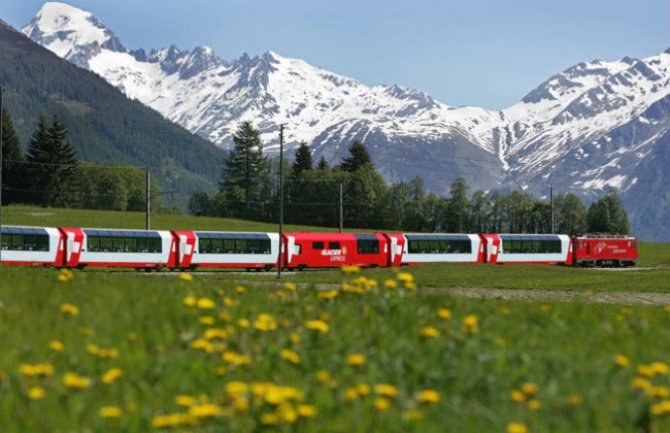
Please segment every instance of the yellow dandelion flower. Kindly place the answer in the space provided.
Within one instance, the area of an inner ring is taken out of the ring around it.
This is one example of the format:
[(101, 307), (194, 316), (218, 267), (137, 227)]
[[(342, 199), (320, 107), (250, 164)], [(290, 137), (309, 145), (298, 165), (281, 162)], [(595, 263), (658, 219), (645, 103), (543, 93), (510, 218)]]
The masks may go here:
[(291, 333), (289, 336), (289, 341), (293, 344), (298, 344), (301, 340), (301, 338), (299, 334), (295, 333)]
[(626, 356), (619, 354), (614, 356), (614, 361), (617, 367), (622, 368), (626, 368), (630, 365), (630, 361)]
[(203, 316), (199, 318), (199, 323), (203, 325), (210, 326), (214, 324), (215, 322), (215, 318), (211, 316)]
[(670, 415), (670, 400), (665, 400), (661, 402), (656, 404), (655, 404), (650, 407), (650, 411), (652, 415), (659, 416), (663, 416)]
[(510, 398), (515, 402), (520, 403), (525, 401), (525, 394), (522, 392), (518, 390), (514, 390), (510, 392)]
[(295, 365), (300, 364), (300, 357), (295, 351), (288, 349), (282, 349), (280, 353), (281, 358), (286, 360), (290, 362)]
[(266, 414), (262, 414), (260, 420), (262, 425), (270, 426), (278, 424), (280, 420), (279, 419), (278, 415), (274, 413), (264, 413)]
[(317, 299), (324, 300), (328, 300), (333, 299), (339, 295), (339, 294), (338, 290), (333, 289), (333, 290), (322, 291), (318, 291), (317, 294)]
[(224, 305), (227, 307), (233, 307), (237, 305), (239, 303), (233, 299), (229, 297), (225, 297), (223, 300)]
[(533, 396), (537, 394), (538, 390), (538, 388), (536, 384), (526, 382), (522, 384), (521, 389), (523, 393), (529, 396)]
[(70, 281), (73, 277), (73, 272), (66, 268), (62, 268), (64, 269), (61, 269), (57, 276), (57, 279), (62, 282), (66, 282)]
[(409, 281), (404, 283), (404, 288), (409, 291), (414, 291), (417, 289), (417, 285), (413, 282)]
[(285, 291), (286, 290), (293, 292), (297, 290), (297, 288), (296, 284), (289, 282), (288, 282), (284, 284)]
[(60, 309), (63, 314), (67, 315), (74, 316), (79, 314), (79, 308), (75, 305), (67, 303), (63, 303), (65, 304), (61, 304)]
[(655, 372), (655, 370), (649, 365), (642, 365), (638, 366), (638, 374), (644, 377), (650, 378), (650, 377), (654, 376)]
[(136, 341), (139, 339), (139, 335), (138, 334), (134, 332), (131, 332), (127, 334), (127, 337), (129, 341)]
[(364, 355), (360, 354), (351, 354), (347, 356), (346, 360), (347, 364), (352, 365), (350, 366), (358, 367), (363, 366), (366, 362), (366, 358)]
[(403, 282), (408, 283), (406, 282), (411, 282), (415, 279), (413, 277), (410, 273), (402, 272), (404, 273), (400, 273), (397, 275), (397, 279)]
[(69, 389), (79, 390), (84, 389), (90, 386), (90, 381), (87, 377), (80, 376), (75, 373), (68, 373), (63, 376), (63, 384)]
[(194, 296), (188, 296), (183, 299), (183, 304), (189, 307), (193, 307), (197, 306), (198, 300), (198, 298)]
[(444, 308), (440, 308), (439, 310), (438, 308), (437, 314), (438, 318), (442, 319), (443, 320), (447, 320), (451, 319), (452, 315), (452, 312), (448, 309)]
[(114, 382), (123, 376), (124, 373), (122, 369), (118, 368), (112, 368), (107, 371), (102, 375), (101, 380), (104, 384), (110, 384)]
[(509, 315), (510, 313), (510, 308), (506, 306), (500, 309), (501, 314), (505, 315)]
[(519, 422), (509, 422), (507, 426), (507, 432), (510, 433), (527, 433), (530, 431), (529, 430), (526, 424)]
[(219, 320), (225, 322), (230, 322), (232, 319), (232, 317), (230, 313), (226, 311), (227, 312), (221, 312), (218, 316)]
[(307, 418), (314, 417), (317, 413), (317, 408), (312, 405), (302, 404), (297, 406), (297, 412), (299, 416), (303, 418)]
[(644, 391), (645, 390), (652, 386), (650, 381), (646, 378), (641, 377), (637, 377), (633, 379), (632, 384), (633, 388)]
[(356, 385), (356, 390), (359, 396), (366, 396), (370, 394), (371, 390), (369, 385), (365, 383), (360, 383)]
[(666, 364), (662, 362), (653, 362), (653, 363), (649, 365), (655, 375), (668, 375), (670, 371), (670, 369), (667, 364)]
[(580, 395), (576, 394), (570, 394), (567, 398), (567, 403), (572, 406), (579, 406), (583, 403), (583, 399)]
[(398, 390), (397, 389), (394, 385), (388, 384), (378, 384), (374, 386), (374, 388), (375, 394), (380, 395), (391, 398), (395, 398), (398, 394)]
[(27, 364), (21, 364), (19, 370), (22, 375), (31, 377), (35, 376), (40, 377), (51, 376), (54, 372), (54, 368), (52, 364), (48, 363), (42, 363), (33, 365)]
[(389, 409), (391, 405), (391, 401), (388, 399), (383, 397), (379, 397), (374, 400), (374, 407), (377, 411), (381, 412), (385, 411)]
[(221, 366), (215, 368), (215, 375), (219, 376), (223, 376), (225, 375), (227, 371), (225, 367)]
[(216, 303), (212, 300), (208, 298), (199, 298), (197, 302), (197, 304), (198, 308), (203, 309), (213, 309), (216, 307)]
[(651, 386), (644, 390), (649, 397), (661, 399), (667, 399), (670, 395), (670, 390), (668, 387), (662, 386)]
[(239, 285), (239, 286), (235, 287), (237, 288), (235, 289), (238, 294), (242, 294), (245, 293), (246, 289), (244, 286)]
[(352, 402), (358, 399), (359, 395), (356, 388), (354, 387), (349, 387), (345, 389), (345, 398), (348, 402)]
[(318, 370), (315, 375), (317, 382), (321, 383), (322, 384), (328, 383), (332, 378), (330, 372), (329, 372), (325, 370)]
[(113, 419), (120, 418), (122, 414), (122, 409), (116, 406), (106, 406), (99, 409), (99, 416), (102, 418), (108, 419), (115, 418)]
[(247, 399), (242, 397), (236, 397), (234, 401), (234, 410), (241, 413), (245, 413), (249, 411), (249, 407), (250, 407), (249, 403)]
[(56, 340), (52, 340), (49, 344), (50, 349), (57, 352), (60, 352), (64, 350), (64, 344), (60, 341)]
[(393, 289), (397, 288), (397, 283), (395, 280), (391, 279), (387, 279), (384, 283), (384, 287), (388, 289)]
[(191, 274), (187, 273), (183, 273), (181, 274), (180, 274), (179, 278), (184, 281), (191, 281), (193, 280), (193, 276)]
[(28, 397), (32, 400), (39, 400), (43, 399), (45, 395), (45, 391), (42, 387), (38, 386), (34, 386), (29, 389), (27, 393)]
[(435, 390), (430, 389), (426, 389), (419, 392), (417, 399), (418, 403), (429, 404), (435, 404), (439, 403), (440, 399), (440, 394)]
[(214, 351), (214, 347), (212, 343), (210, 341), (203, 339), (197, 339), (191, 342), (191, 348), (195, 350), (201, 350), (205, 352), (210, 353)]
[(225, 390), (228, 395), (234, 396), (238, 396), (242, 394), (246, 394), (249, 390), (249, 386), (245, 383), (240, 381), (234, 381), (226, 384)]
[(420, 333), (421, 337), (426, 338), (436, 338), (440, 335), (439, 331), (435, 328), (431, 326), (426, 326), (421, 328)]
[(324, 334), (328, 333), (330, 328), (329, 327), (328, 323), (322, 320), (308, 320), (305, 325), (307, 329), (314, 330), (316, 330)]
[(341, 271), (344, 273), (357, 273), (360, 271), (360, 267), (355, 265), (346, 265), (341, 267)]
[(542, 403), (540, 400), (534, 399), (529, 401), (528, 401), (527, 405), (530, 410), (538, 410), (542, 408)]
[(540, 306), (540, 310), (545, 313), (550, 311), (550, 306), (546, 304), (541, 304)]
[(462, 322), (463, 326), (463, 332), (466, 334), (476, 334), (479, 332), (478, 321), (478, 317), (475, 315), (469, 315), (464, 318)]
[(245, 318), (242, 318), (238, 320), (238, 326), (243, 329), (246, 329), (250, 327), (250, 322), (249, 320)]

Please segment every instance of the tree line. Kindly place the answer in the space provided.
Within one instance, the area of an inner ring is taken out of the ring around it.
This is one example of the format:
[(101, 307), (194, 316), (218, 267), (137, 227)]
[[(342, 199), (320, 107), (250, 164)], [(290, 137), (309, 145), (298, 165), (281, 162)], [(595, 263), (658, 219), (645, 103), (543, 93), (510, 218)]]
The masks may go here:
[[(387, 186), (377, 171), (364, 144), (356, 140), (349, 147), (349, 154), (337, 165), (330, 167), (323, 156), (315, 165), (308, 146), (303, 141), (297, 149), (293, 163), (285, 162), (284, 219), (287, 223), (337, 227), (339, 223), (340, 186), (343, 191), (344, 224), (348, 227), (393, 230), (430, 232), (481, 233), (548, 233), (552, 232), (550, 203), (519, 191), (489, 193), (479, 190), (469, 195), (465, 179), (458, 178), (451, 184), (449, 197), (441, 197), (434, 193), (427, 193), (421, 177)], [(264, 155), (259, 132), (245, 121), (233, 136), (234, 146), (222, 168), (218, 192), (212, 196), (199, 192), (192, 195), (189, 201), (189, 210), (197, 215), (239, 218), (270, 222), (278, 221), (279, 194), (278, 189), (278, 161)], [(628, 234), (630, 230), (627, 214), (616, 192), (612, 189), (587, 208), (579, 197), (571, 193), (557, 195), (554, 200), (555, 232), (574, 235), (589, 232)]]
[[(55, 114), (49, 123), (44, 116), (40, 116), (37, 124), (27, 144), (27, 151), (24, 153), (10, 116), (7, 110), (2, 110), (2, 148), (3, 152), (2, 173), (3, 204), (25, 204), (49, 207), (63, 207), (112, 210), (144, 210), (146, 203), (145, 172), (132, 166), (118, 166), (110, 167), (79, 161), (68, 139), (68, 130)], [(155, 180), (152, 185), (152, 206), (159, 209), (164, 204), (158, 195), (161, 187)]]

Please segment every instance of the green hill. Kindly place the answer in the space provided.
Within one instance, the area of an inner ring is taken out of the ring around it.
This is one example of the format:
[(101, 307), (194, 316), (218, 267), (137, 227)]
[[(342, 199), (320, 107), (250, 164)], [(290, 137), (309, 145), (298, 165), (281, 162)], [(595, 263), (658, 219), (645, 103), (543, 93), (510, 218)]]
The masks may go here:
[(94, 73), (78, 68), (38, 45), (0, 20), (0, 84), (5, 90), (4, 106), (9, 111), (24, 149), (40, 115), (50, 116), (57, 113), (69, 131), (69, 139), (81, 160), (99, 163), (119, 163), (150, 168), (165, 190), (175, 191), (175, 200), (184, 204), (193, 190), (214, 191), (225, 153), (213, 145), (165, 119), (157, 112), (134, 100), (129, 99)]

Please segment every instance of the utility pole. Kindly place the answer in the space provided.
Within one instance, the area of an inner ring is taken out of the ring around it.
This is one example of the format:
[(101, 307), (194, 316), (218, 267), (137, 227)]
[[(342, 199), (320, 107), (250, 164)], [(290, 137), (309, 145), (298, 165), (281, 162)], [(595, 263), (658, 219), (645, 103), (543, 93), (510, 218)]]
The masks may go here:
[(0, 263), (2, 259), (2, 191), (3, 185), (2, 181), (3, 151), (3, 113), (4, 115), (3, 106), (3, 99), (4, 89), (0, 86)]
[(146, 171), (146, 222), (145, 227), (146, 225), (146, 230), (150, 230), (150, 225), (151, 205), (150, 182), (150, 173), (148, 169)]
[(277, 275), (277, 279), (281, 278), (282, 266), (282, 243), (283, 221), (283, 200), (284, 196), (283, 191), (283, 151), (284, 129), (284, 125), (280, 123), (280, 144), (279, 167), (279, 194), (280, 198), (279, 202), (279, 229), (278, 233), (279, 237), (278, 268)]
[(553, 185), (550, 185), (550, 202), (551, 222), (551, 234), (555, 234), (555, 225), (554, 204), (553, 189)]
[(339, 184), (339, 232), (342, 233), (343, 231), (343, 184), (341, 181)]

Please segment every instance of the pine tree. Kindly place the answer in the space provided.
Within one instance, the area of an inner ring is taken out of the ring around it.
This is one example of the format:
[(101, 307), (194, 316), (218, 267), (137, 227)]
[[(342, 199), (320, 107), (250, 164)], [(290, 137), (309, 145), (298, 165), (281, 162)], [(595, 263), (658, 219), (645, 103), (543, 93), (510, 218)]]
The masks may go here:
[(317, 169), (322, 171), (325, 170), (329, 169), (329, 166), (324, 156), (322, 155), (318, 163), (317, 168)]
[(22, 181), (25, 177), (25, 159), (20, 146), (20, 141), (14, 129), (9, 113), (3, 107), (2, 114), (2, 152), (3, 156), (2, 165), (2, 183), (3, 193), (2, 195), (3, 203), (9, 203), (18, 202), (22, 192)]
[(347, 172), (353, 173), (363, 166), (368, 165), (373, 166), (370, 155), (364, 144), (360, 141), (356, 139), (349, 148), (350, 156), (343, 159), (341, 165), (341, 169)]
[(291, 176), (294, 180), (299, 178), (301, 173), (306, 170), (311, 170), (313, 167), (313, 163), (311, 153), (308, 146), (306, 142), (302, 141), (296, 151), (295, 160), (292, 166)]
[(444, 222), (445, 227), (447, 231), (458, 233), (463, 233), (469, 231), (469, 219), (468, 217), (470, 204), (467, 195), (467, 185), (464, 178), (459, 177), (451, 184), (450, 191), (451, 197), (448, 201), (446, 219)]
[(235, 216), (244, 217), (258, 217), (258, 213), (262, 179), (267, 162), (262, 152), (262, 147), (259, 132), (248, 122), (244, 122), (238, 129), (233, 137), (235, 146), (226, 159), (221, 178), (220, 187)]

